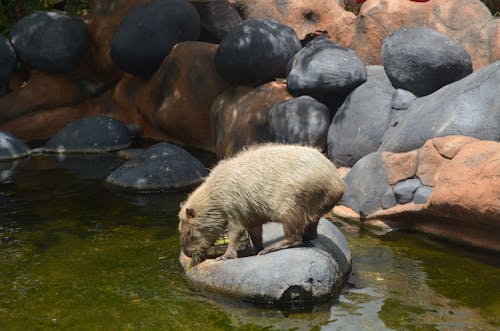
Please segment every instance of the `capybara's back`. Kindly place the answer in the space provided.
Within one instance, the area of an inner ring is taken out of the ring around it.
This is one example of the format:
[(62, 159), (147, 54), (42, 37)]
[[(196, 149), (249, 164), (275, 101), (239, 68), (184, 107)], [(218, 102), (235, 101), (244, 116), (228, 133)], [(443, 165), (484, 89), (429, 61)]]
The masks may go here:
[(297, 217), (306, 218), (320, 216), (330, 210), (340, 199), (344, 190), (344, 184), (336, 168), (330, 160), (317, 150), (311, 147), (288, 145), (269, 144), (256, 147), (252, 147), (221, 163), (215, 167), (204, 184), (208, 193), (216, 196), (225, 210), (243, 223), (252, 222), (256, 218), (266, 221), (284, 222), (288, 219)]

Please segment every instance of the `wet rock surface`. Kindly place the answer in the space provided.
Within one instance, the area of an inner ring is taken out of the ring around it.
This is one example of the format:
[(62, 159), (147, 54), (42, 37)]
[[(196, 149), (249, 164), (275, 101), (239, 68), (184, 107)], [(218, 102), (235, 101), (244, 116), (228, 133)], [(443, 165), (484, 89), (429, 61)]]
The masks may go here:
[(14, 136), (7, 132), (0, 131), (0, 161), (6, 161), (20, 158), (28, 156), (30, 153), (30, 148), (23, 142)]
[(78, 120), (69, 124), (63, 128), (46, 143), (43, 149), (48, 152), (67, 153), (96, 153), (107, 152), (127, 148), (131, 143), (130, 134), (128, 128), (120, 121), (107, 117), (98, 115)]
[(138, 156), (128, 161), (110, 174), (106, 179), (106, 183), (119, 188), (141, 192), (174, 191), (183, 191), (191, 189), (201, 182), (208, 173), (204, 165), (187, 151), (177, 146), (166, 143), (158, 143), (140, 153)]
[[(305, 246), (281, 250), (263, 256), (251, 256), (223, 261), (207, 260), (188, 270), (189, 258), (181, 253), (180, 260), (184, 268), (189, 281), (195, 288), (226, 295), (252, 302), (285, 304), (318, 302), (337, 293), (351, 272), (351, 254), (344, 236), (335, 225), (326, 219), (321, 219), (318, 226), (318, 238), (309, 242)], [(283, 237), (282, 225), (277, 223), (268, 223), (263, 226), (264, 246)]]

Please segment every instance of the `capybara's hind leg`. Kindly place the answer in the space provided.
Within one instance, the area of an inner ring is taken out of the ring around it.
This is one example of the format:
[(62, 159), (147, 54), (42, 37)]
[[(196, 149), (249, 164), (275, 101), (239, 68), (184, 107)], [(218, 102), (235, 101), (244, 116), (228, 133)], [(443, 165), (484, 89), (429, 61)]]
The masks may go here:
[(298, 225), (297, 227), (293, 221), (288, 221), (283, 223), (283, 227), (285, 235), (285, 239), (274, 243), (266, 247), (258, 253), (259, 255), (263, 255), (271, 252), (283, 249), (288, 248), (299, 246), (303, 244), (303, 236), (302, 229)]
[(256, 254), (260, 252), (263, 248), (262, 237), (262, 225), (261, 225), (246, 229), (250, 237)]
[(319, 217), (311, 217), (306, 224), (304, 229), (303, 238), (304, 241), (307, 241), (316, 239), (318, 235), (317, 232), (317, 226), (319, 221)]

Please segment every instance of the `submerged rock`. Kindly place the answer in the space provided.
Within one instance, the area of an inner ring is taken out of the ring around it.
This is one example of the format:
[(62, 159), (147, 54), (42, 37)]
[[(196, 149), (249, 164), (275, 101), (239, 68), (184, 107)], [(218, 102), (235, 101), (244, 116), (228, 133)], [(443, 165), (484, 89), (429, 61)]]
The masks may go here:
[(48, 152), (65, 153), (99, 153), (113, 151), (126, 148), (131, 144), (130, 134), (128, 128), (120, 121), (107, 117), (99, 115), (78, 120), (69, 124), (63, 128), (45, 144), (44, 150)]
[(30, 148), (20, 140), (9, 133), (0, 131), (0, 161), (4, 161), (16, 159), (24, 157), (30, 155)]
[(83, 55), (87, 48), (88, 41), (86, 24), (79, 18), (72, 17), (56, 12), (37, 12), (19, 20), (10, 30), (9, 37), (15, 50), (17, 55), (22, 62), (33, 68), (48, 72), (67, 72), (73, 69)]
[(180, 191), (190, 189), (200, 183), (207, 174), (206, 168), (199, 160), (183, 149), (177, 146), (166, 143), (159, 143), (147, 149), (138, 156), (127, 162), (117, 169), (106, 178), (106, 183), (124, 189), (142, 192), (159, 191)]
[[(323, 217), (318, 224), (318, 238), (308, 243), (303, 247), (290, 248), (259, 256), (252, 256), (223, 261), (207, 260), (188, 270), (190, 259), (181, 252), (180, 261), (191, 284), (197, 288), (253, 302), (286, 304), (295, 303), (312, 303), (321, 301), (337, 293), (350, 274), (351, 268), (351, 255), (346, 239), (337, 227)], [(277, 223), (267, 223), (263, 225), (264, 245), (284, 237), (282, 225)]]

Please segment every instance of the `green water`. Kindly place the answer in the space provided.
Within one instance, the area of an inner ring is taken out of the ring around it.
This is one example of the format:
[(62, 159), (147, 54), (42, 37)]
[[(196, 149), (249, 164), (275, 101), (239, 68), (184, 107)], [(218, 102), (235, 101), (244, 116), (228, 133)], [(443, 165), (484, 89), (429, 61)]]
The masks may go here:
[(350, 243), (353, 257), (353, 273), (339, 297), (316, 307), (290, 312), (212, 298), (188, 288), (178, 261), (179, 245), (176, 214), (178, 204), (185, 198), (185, 194), (144, 197), (112, 194), (103, 184), (103, 178), (122, 161), (110, 158), (79, 160), (38, 157), (15, 166), (0, 163), (0, 299), (0, 330), (310, 330), (500, 330), (500, 258), (478, 253), (436, 242), (422, 235), (403, 233), (380, 235), (346, 224), (339, 224)]

